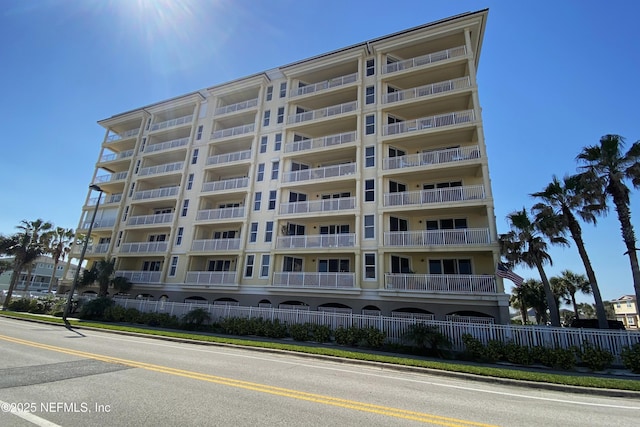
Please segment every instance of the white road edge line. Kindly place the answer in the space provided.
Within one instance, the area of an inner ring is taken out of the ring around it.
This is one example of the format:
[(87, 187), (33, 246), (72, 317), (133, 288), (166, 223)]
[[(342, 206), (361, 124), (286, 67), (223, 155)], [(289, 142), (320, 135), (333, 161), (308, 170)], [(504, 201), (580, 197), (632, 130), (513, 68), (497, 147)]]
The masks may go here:
[(37, 416), (30, 412), (19, 411), (13, 410), (9, 411), (5, 411), (4, 408), (10, 408), (11, 404), (0, 400), (0, 404), (3, 409), (2, 413), (9, 413), (17, 416), (31, 423), (40, 427), (63, 427), (38, 416)]

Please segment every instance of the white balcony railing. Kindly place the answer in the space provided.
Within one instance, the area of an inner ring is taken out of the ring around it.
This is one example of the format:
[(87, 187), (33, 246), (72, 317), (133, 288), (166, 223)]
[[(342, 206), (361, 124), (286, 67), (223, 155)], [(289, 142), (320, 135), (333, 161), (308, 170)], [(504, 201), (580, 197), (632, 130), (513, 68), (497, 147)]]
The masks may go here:
[(338, 115), (356, 111), (358, 107), (358, 102), (356, 101), (328, 107), (322, 109), (309, 111), (289, 116), (286, 123), (290, 124), (299, 123)]
[(216, 220), (237, 218), (241, 218), (245, 216), (245, 209), (244, 205), (239, 207), (217, 209), (201, 210), (197, 212), (196, 220), (204, 221), (209, 220)]
[(140, 128), (136, 128), (138, 129), (134, 129), (121, 133), (117, 133), (109, 135), (108, 136), (106, 140), (108, 142), (113, 142), (134, 137), (138, 135), (140, 131)]
[(436, 52), (430, 54), (388, 64), (383, 67), (382, 74), (387, 74), (399, 71), (413, 68), (449, 59), (466, 55), (466, 46), (460, 46)]
[(193, 115), (189, 115), (165, 121), (152, 124), (149, 131), (154, 131), (171, 127), (191, 123), (193, 120)]
[(495, 277), (490, 275), (467, 275), (433, 274), (429, 275), (419, 274), (401, 274), (387, 273), (385, 276), (385, 289), (397, 291), (430, 292), (461, 293), (497, 293)]
[(383, 128), (383, 135), (387, 136), (419, 131), (434, 128), (456, 125), (473, 122), (475, 119), (475, 114), (474, 110), (464, 110), (466, 111), (461, 111), (437, 115), (385, 125)]
[(229, 163), (251, 159), (252, 154), (251, 150), (246, 150), (242, 151), (234, 152), (211, 156), (207, 158), (206, 165), (215, 165)]
[[(92, 254), (106, 254), (109, 248), (110, 243), (101, 243), (103, 244), (88, 245), (87, 248), (86, 253), (91, 255)], [(77, 252), (80, 253), (79, 249)], [(74, 253), (76, 252), (75, 250)]]
[(279, 249), (320, 248), (333, 248), (354, 247), (356, 239), (355, 233), (347, 233), (343, 234), (317, 235), (282, 236), (277, 237), (276, 247)]
[(148, 153), (168, 150), (177, 148), (185, 146), (189, 143), (189, 137), (184, 137), (186, 138), (182, 138), (154, 144), (147, 145), (143, 151), (148, 154)]
[(120, 246), (119, 251), (121, 253), (159, 253), (166, 252), (168, 247), (168, 242), (138, 242), (124, 243)]
[(135, 226), (136, 225), (143, 225), (162, 224), (171, 223), (174, 217), (174, 213), (166, 213), (164, 214), (145, 215), (139, 216), (132, 216), (128, 219), (127, 224)]
[(283, 173), (283, 182), (295, 182), (331, 178), (343, 176), (354, 175), (356, 171), (356, 163), (345, 164), (335, 165), (317, 168), (300, 170)]
[(215, 272), (201, 271), (191, 271), (187, 273), (185, 282), (189, 284), (216, 285), (237, 285), (237, 273), (234, 271)]
[(216, 116), (225, 114), (244, 110), (252, 108), (258, 106), (258, 98), (257, 98), (237, 103), (216, 108), (214, 114)]
[(386, 94), (382, 99), (383, 104), (391, 103), (424, 97), (471, 87), (470, 77), (464, 77), (417, 87), (409, 89)]
[(245, 178), (239, 178), (229, 179), (217, 181), (207, 182), (203, 183), (202, 192), (219, 191), (236, 189), (248, 187), (248, 178), (244, 177)]
[(344, 133), (311, 139), (286, 143), (284, 149), (285, 153), (301, 151), (321, 148), (325, 148), (356, 141), (356, 132), (348, 132)]
[(123, 172), (119, 172), (105, 175), (97, 176), (95, 177), (94, 182), (94, 183), (98, 184), (99, 183), (103, 183), (119, 181), (127, 179), (128, 171), (121, 171)]
[(210, 139), (217, 139), (248, 134), (254, 132), (255, 128), (255, 124), (249, 124), (225, 129), (217, 130), (213, 132)]
[(356, 82), (358, 78), (358, 73), (351, 74), (335, 78), (325, 81), (313, 84), (306, 85), (290, 91), (290, 97), (292, 97), (314, 93), (333, 88), (338, 87), (352, 83)]
[(150, 190), (138, 191), (134, 193), (133, 198), (135, 200), (143, 200), (148, 199), (169, 197), (177, 195), (179, 192), (179, 186), (175, 186), (173, 187), (168, 187)]
[(238, 238), (233, 238), (231, 239), (219, 239), (199, 240), (195, 240), (192, 242), (191, 251), (213, 251), (238, 250), (240, 247), (240, 243), (242, 241)]
[(120, 270), (115, 272), (115, 275), (127, 278), (127, 279), (133, 283), (148, 284), (159, 284), (161, 277), (161, 272), (157, 271), (130, 271)]
[(141, 176), (155, 175), (170, 172), (178, 171), (182, 170), (184, 166), (184, 162), (175, 162), (171, 163), (142, 168), (138, 171), (138, 175)]
[(106, 162), (110, 162), (118, 160), (122, 160), (130, 158), (133, 156), (134, 150), (128, 150), (118, 153), (113, 153), (104, 155), (100, 158), (100, 162), (102, 163)]
[(480, 200), (485, 198), (484, 185), (474, 185), (472, 186), (465, 186), (442, 188), (408, 192), (388, 193), (384, 193), (384, 206), (398, 206), (421, 205), (436, 203), (445, 203), (466, 201), (473, 200)]
[[(105, 198), (101, 199), (101, 205), (103, 205), (115, 203), (119, 203), (122, 199), (122, 193), (118, 193), (116, 194), (111, 194), (106, 196)], [(97, 202), (98, 198), (94, 197), (95, 198), (90, 198), (88, 201), (87, 206), (95, 206)]]
[(284, 203), (280, 203), (279, 214), (291, 214), (314, 213), (336, 211), (351, 210), (355, 208), (355, 197), (349, 197), (345, 198), (339, 198), (310, 201), (300, 202)]
[(312, 272), (274, 272), (273, 286), (293, 288), (320, 288), (343, 289), (355, 288), (355, 273)]
[(387, 170), (421, 166), (435, 165), (460, 161), (471, 160), (480, 158), (479, 146), (469, 146), (442, 150), (438, 150), (419, 153), (396, 157), (388, 157), (383, 159), (383, 169)]
[(385, 246), (398, 246), (402, 247), (440, 245), (474, 245), (489, 244), (491, 241), (488, 228), (469, 228), (468, 229), (440, 230), (397, 231), (384, 233), (384, 242)]
[[(99, 229), (109, 228), (113, 228), (116, 222), (116, 218), (105, 218), (101, 219), (96, 219), (93, 224), (93, 228), (94, 230)], [(90, 221), (87, 221), (82, 224), (81, 228), (84, 229), (88, 229), (90, 226)]]

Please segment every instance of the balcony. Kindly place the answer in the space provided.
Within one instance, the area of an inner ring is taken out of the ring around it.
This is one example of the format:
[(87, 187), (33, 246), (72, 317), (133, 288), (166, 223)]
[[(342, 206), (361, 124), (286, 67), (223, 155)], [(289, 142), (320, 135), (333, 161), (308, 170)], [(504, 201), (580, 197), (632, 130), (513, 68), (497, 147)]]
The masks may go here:
[(223, 154), (208, 157), (206, 163), (207, 166), (224, 164), (231, 163), (239, 161), (250, 160), (252, 156), (251, 150), (244, 150), (246, 151), (241, 151)]
[(382, 99), (383, 104), (388, 104), (397, 102), (426, 97), (452, 91), (470, 88), (471, 86), (470, 78), (468, 76), (460, 78), (418, 87), (396, 92), (386, 94)]
[(134, 137), (137, 137), (140, 131), (140, 128), (136, 128), (138, 129), (133, 129), (122, 133), (116, 134), (112, 134), (107, 137), (106, 140), (107, 143), (112, 142), (118, 141)]
[(437, 203), (443, 203), (460, 202), (474, 200), (481, 200), (485, 198), (484, 185), (474, 185), (472, 186), (466, 186), (443, 188), (407, 192), (387, 193), (384, 194), (384, 206), (402, 206), (427, 205)]
[(441, 274), (409, 274), (387, 273), (385, 276), (385, 289), (393, 291), (430, 292), (459, 293), (497, 293), (495, 277), (488, 275), (463, 275)]
[(161, 284), (161, 272), (157, 271), (127, 271), (121, 270), (115, 272), (115, 275), (123, 277), (135, 284)]
[(150, 190), (138, 191), (133, 194), (133, 200), (144, 200), (158, 198), (171, 197), (177, 195), (179, 192), (179, 186), (175, 186), (173, 187), (168, 187)]
[(339, 289), (355, 289), (355, 273), (314, 272), (274, 272), (273, 287), (301, 288), (316, 288)]
[(358, 101), (353, 101), (351, 102), (337, 105), (317, 110), (309, 111), (289, 116), (288, 115), (287, 124), (291, 124), (300, 123), (343, 114), (356, 111), (358, 107)]
[(438, 245), (482, 245), (491, 243), (489, 228), (467, 228), (469, 229), (437, 230), (401, 231), (384, 232), (384, 245), (398, 247), (416, 247)]
[[(110, 243), (101, 243), (103, 244), (88, 245), (86, 250), (86, 254), (87, 256), (94, 255), (106, 254), (109, 248)], [(74, 249), (73, 254), (80, 253), (80, 252), (79, 248), (77, 248), (78, 250)]]
[(230, 285), (237, 286), (237, 273), (234, 271), (217, 272), (199, 271), (187, 272), (185, 283), (189, 284), (210, 285)]
[(227, 114), (231, 113), (245, 110), (256, 107), (258, 104), (258, 98), (249, 100), (221, 107), (215, 109), (214, 114), (216, 116)]
[(230, 190), (248, 187), (248, 178), (244, 177), (245, 178), (238, 178), (207, 182), (203, 183), (201, 192), (221, 191), (226, 190)]
[(244, 135), (246, 134), (253, 133), (255, 129), (255, 124), (248, 124), (246, 125), (238, 126), (230, 128), (218, 130), (214, 131), (211, 136), (211, 140), (224, 138), (234, 136)]
[(355, 197), (348, 197), (346, 198), (341, 198), (327, 199), (312, 201), (285, 203), (281, 203), (279, 209), (279, 214), (292, 214), (315, 213), (350, 210), (355, 209)]
[(178, 148), (185, 146), (189, 143), (189, 137), (182, 138), (168, 141), (165, 142), (147, 145), (144, 150), (145, 155), (146, 154), (154, 152), (165, 151)]
[(308, 150), (325, 148), (356, 141), (356, 132), (347, 132), (344, 133), (317, 138), (291, 142), (285, 144), (284, 151), (286, 153), (296, 152)]
[[(101, 205), (106, 205), (110, 204), (119, 203), (122, 199), (122, 193), (118, 193), (116, 194), (112, 194), (108, 195), (103, 199), (101, 199)], [(98, 198), (94, 197), (95, 198), (90, 198), (87, 203), (87, 206), (95, 206), (97, 202)]]
[(157, 253), (163, 253), (167, 251), (168, 247), (168, 242), (160, 241), (162, 242), (139, 242), (123, 243), (119, 249), (119, 253), (138, 253), (142, 254)]
[(171, 163), (142, 168), (138, 171), (138, 176), (144, 176), (157, 175), (170, 172), (178, 171), (182, 170), (184, 166), (184, 162), (175, 162)]
[(466, 46), (460, 46), (421, 56), (402, 61), (394, 62), (390, 64), (387, 64), (383, 67), (382, 74), (389, 74), (400, 71), (414, 68), (466, 55)]
[(464, 147), (441, 150), (430, 151), (426, 152), (396, 157), (388, 157), (383, 159), (383, 170), (389, 170), (422, 166), (429, 166), (476, 159), (480, 158), (479, 146)]
[(123, 160), (131, 158), (133, 156), (134, 150), (128, 150), (119, 153), (115, 153), (104, 155), (100, 158), (99, 163), (113, 162), (114, 161)]
[(347, 233), (343, 234), (317, 235), (282, 236), (277, 238), (276, 247), (279, 249), (290, 249), (313, 248), (350, 248), (355, 247), (356, 236), (355, 233)]
[(313, 180), (323, 180), (328, 178), (332, 178), (351, 175), (354, 175), (356, 171), (356, 163), (345, 164), (335, 165), (317, 168), (300, 170), (287, 172), (283, 174), (283, 182), (297, 182)]
[(160, 130), (176, 126), (188, 124), (193, 121), (193, 114), (169, 120), (152, 124), (150, 128), (150, 131)]
[(239, 207), (217, 209), (201, 210), (197, 212), (196, 220), (200, 221), (215, 220), (220, 220), (238, 218), (242, 218), (246, 215), (244, 205)]
[[(92, 229), (95, 231), (95, 230), (108, 228), (109, 229), (113, 228), (116, 222), (116, 218), (106, 218), (104, 219), (98, 219), (94, 221)], [(82, 224), (80, 228), (88, 230), (91, 224), (90, 220), (88, 220)]]
[(93, 184), (109, 183), (117, 181), (122, 181), (126, 179), (129, 172), (125, 171), (121, 171), (123, 172), (119, 172), (105, 175), (97, 176), (96, 176), (94, 180)]
[(300, 87), (296, 89), (292, 89), (290, 92), (290, 97), (294, 97), (304, 95), (315, 93), (353, 83), (358, 80), (358, 73), (351, 74), (335, 78), (325, 81)]
[(475, 114), (474, 110), (467, 110), (437, 115), (385, 125), (383, 128), (383, 135), (386, 136), (402, 134), (420, 131), (427, 129), (458, 125), (473, 122), (475, 119)]
[(220, 239), (198, 240), (194, 240), (192, 243), (191, 250), (201, 252), (238, 250), (240, 248), (240, 244), (241, 240), (238, 238), (234, 238), (230, 239)]
[(174, 213), (167, 213), (163, 214), (146, 215), (138, 216), (131, 216), (127, 222), (127, 225), (135, 226), (138, 225), (168, 224), (172, 222), (174, 218)]

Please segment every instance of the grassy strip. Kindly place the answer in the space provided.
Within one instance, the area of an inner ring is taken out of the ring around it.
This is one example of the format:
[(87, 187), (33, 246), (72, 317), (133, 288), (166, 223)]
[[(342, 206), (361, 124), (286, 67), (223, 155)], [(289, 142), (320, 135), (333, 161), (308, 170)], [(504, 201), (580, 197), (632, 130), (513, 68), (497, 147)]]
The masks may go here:
[[(198, 341), (281, 350), (358, 360), (432, 369), (498, 378), (595, 388), (640, 391), (640, 381), (614, 378), (595, 377), (586, 375), (570, 375), (494, 367), (471, 365), (463, 363), (445, 362), (375, 354), (325, 347), (298, 345), (276, 342), (221, 337), (217, 336), (167, 330), (149, 329), (142, 327), (133, 327), (114, 324), (79, 321), (70, 320), (71, 325), (118, 331)], [(18, 312), (0, 312), (3, 316), (63, 324), (62, 319), (54, 317), (46, 317)]]

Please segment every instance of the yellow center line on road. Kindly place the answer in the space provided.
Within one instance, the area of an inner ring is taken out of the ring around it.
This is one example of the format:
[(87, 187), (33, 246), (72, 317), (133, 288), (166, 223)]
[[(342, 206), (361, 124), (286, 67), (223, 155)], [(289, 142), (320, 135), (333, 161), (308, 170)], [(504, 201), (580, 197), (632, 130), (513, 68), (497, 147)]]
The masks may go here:
[(108, 363), (116, 364), (203, 381), (290, 398), (377, 414), (449, 427), (466, 427), (470, 426), (483, 427), (495, 427), (492, 425), (453, 418), (377, 405), (289, 389), (217, 376), (152, 364), (70, 349), (24, 340), (17, 338), (0, 335), (0, 339), (14, 343), (100, 361)]

